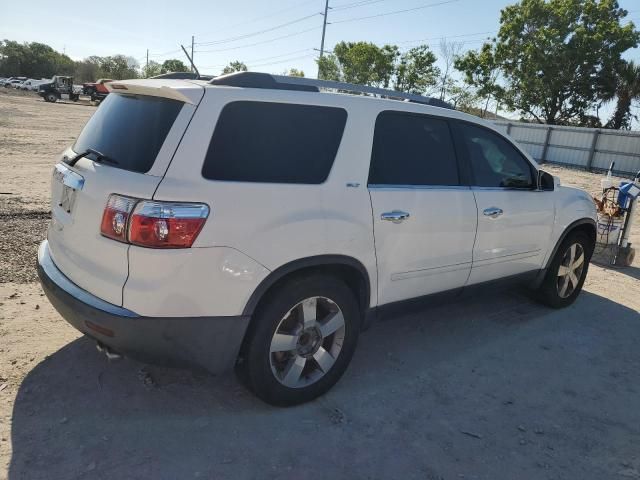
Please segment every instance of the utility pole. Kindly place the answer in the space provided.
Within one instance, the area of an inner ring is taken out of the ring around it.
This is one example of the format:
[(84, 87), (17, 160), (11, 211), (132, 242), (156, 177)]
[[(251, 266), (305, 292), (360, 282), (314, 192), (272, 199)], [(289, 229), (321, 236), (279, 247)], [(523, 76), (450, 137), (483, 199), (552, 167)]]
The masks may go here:
[[(193, 63), (194, 55), (194, 37), (192, 34), (191, 49), (191, 60)], [(191, 70), (193, 73), (193, 68)]]
[(192, 69), (198, 76), (199, 77), (200, 75), (198, 70), (189, 54), (183, 45), (180, 45), (182, 49), (189, 61), (191, 65)]
[(145, 78), (148, 76), (149, 69), (148, 71), (149, 65), (149, 49), (147, 49), (146, 52), (146, 61)]
[[(324, 49), (325, 37), (327, 22), (327, 17), (329, 6), (329, 0), (325, 0), (325, 8), (323, 18), (323, 25), (321, 43), (320, 49), (319, 60), (323, 59)], [(318, 67), (318, 75), (317, 75), (319, 78), (320, 70), (320, 64)]]

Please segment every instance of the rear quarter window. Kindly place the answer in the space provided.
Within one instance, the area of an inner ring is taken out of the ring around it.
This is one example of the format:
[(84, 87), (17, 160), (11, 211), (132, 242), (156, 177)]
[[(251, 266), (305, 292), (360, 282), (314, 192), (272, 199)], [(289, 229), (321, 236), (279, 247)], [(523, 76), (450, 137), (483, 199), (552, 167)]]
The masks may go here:
[(86, 125), (72, 149), (78, 154), (91, 148), (117, 161), (117, 165), (108, 165), (118, 168), (141, 173), (145, 173), (151, 169), (158, 153), (184, 103), (178, 101), (159, 97), (128, 95), (110, 93)]
[(202, 171), (203, 177), (211, 180), (270, 183), (319, 184), (324, 182), (328, 177), (340, 144), (346, 123), (347, 113), (344, 109), (331, 107), (264, 102), (238, 101), (225, 106), (220, 115), (207, 152)]

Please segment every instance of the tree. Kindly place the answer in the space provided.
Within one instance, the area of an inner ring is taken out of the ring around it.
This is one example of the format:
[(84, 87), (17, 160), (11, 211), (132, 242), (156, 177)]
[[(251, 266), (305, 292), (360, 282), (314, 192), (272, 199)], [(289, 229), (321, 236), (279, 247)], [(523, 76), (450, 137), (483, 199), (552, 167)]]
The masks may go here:
[(151, 60), (146, 64), (142, 68), (141, 74), (143, 78), (148, 78), (156, 76), (162, 74), (162, 65), (158, 62)]
[(435, 86), (440, 72), (439, 68), (435, 66), (436, 58), (435, 54), (425, 44), (411, 49), (407, 52), (401, 55), (395, 69), (394, 89), (399, 91), (417, 94), (424, 94), (431, 87)]
[(431, 87), (435, 85), (440, 70), (435, 66), (436, 57), (426, 45), (415, 47), (402, 55), (396, 45), (385, 45), (381, 47), (369, 42), (343, 42), (336, 44), (331, 54), (325, 55), (317, 61), (319, 69), (319, 78), (327, 80), (342, 81), (362, 85), (387, 88), (391, 86), (400, 91), (418, 94), (423, 94)]
[(0, 41), (0, 75), (9, 76), (25, 76), (33, 78), (48, 77), (55, 75), (70, 75), (74, 72), (75, 65), (72, 59), (67, 56), (56, 51), (48, 45), (35, 42), (21, 44), (17, 42), (9, 40)]
[(455, 68), (464, 74), (465, 83), (474, 88), (475, 88), (477, 97), (485, 99), (484, 106), (480, 111), (481, 117), (485, 117), (491, 98), (502, 98), (504, 92), (498, 81), (500, 71), (499, 66), (496, 60), (493, 45), (485, 43), (479, 51), (469, 51), (466, 55), (456, 58), (454, 62)]
[(161, 66), (160, 73), (184, 72), (188, 72), (189, 70), (187, 66), (180, 60), (176, 59), (168, 59), (163, 62)]
[(317, 60), (318, 68), (318, 78), (324, 80), (341, 81), (341, 74), (339, 65), (337, 57), (333, 54), (324, 55)]
[(615, 95), (606, 100), (617, 99), (616, 104), (616, 108), (611, 119), (609, 121), (606, 126), (615, 129), (630, 129), (632, 116), (631, 111), (632, 101), (640, 98), (640, 65), (636, 64), (632, 61), (620, 63), (617, 73)]
[[(485, 44), (479, 55), (486, 51), (486, 57), (497, 66), (505, 84), (498, 97), (509, 109), (519, 111), (541, 123), (558, 124), (572, 123), (587, 116), (586, 112), (592, 111), (600, 99), (611, 96), (615, 85), (613, 80), (623, 52), (638, 45), (640, 36), (632, 23), (621, 25), (621, 20), (627, 15), (627, 11), (620, 8), (617, 0), (524, 0), (502, 10), (498, 37), (492, 44)], [(472, 66), (472, 72), (477, 69), (490, 70), (477, 64)]]
[(103, 77), (101, 67), (101, 63), (103, 62), (103, 58), (98, 56), (91, 56), (75, 63), (74, 80), (79, 83), (93, 82), (99, 78)]
[(399, 53), (397, 46), (387, 45), (379, 47), (369, 42), (346, 42), (342, 41), (335, 45), (333, 51), (333, 56), (337, 61), (341, 79), (345, 82), (380, 87), (389, 87), (394, 72), (394, 65)]
[(462, 49), (463, 43), (461, 42), (450, 42), (443, 38), (440, 43), (440, 49), (441, 59), (444, 64), (444, 69), (440, 83), (440, 99), (444, 100), (446, 96), (448, 83), (450, 76), (451, 70)]
[(101, 58), (100, 68), (102, 76), (116, 80), (135, 78), (138, 76), (137, 70), (138, 72), (139, 65), (135, 59), (121, 54), (110, 56)]
[[(465, 82), (458, 82), (450, 80), (446, 88), (447, 94), (446, 101), (452, 105), (455, 109), (469, 113), (477, 114), (478, 110), (477, 104), (478, 105), (480, 98), (476, 90), (469, 84)], [(481, 116), (485, 116), (486, 112), (481, 111)]]
[(247, 65), (240, 61), (234, 61), (229, 63), (229, 65), (225, 66), (223, 70), (222, 69), (222, 74), (231, 74), (229, 73), (248, 71)]
[(295, 77), (305, 77), (304, 71), (293, 68), (292, 68), (287, 71), (285, 69), (284, 75)]

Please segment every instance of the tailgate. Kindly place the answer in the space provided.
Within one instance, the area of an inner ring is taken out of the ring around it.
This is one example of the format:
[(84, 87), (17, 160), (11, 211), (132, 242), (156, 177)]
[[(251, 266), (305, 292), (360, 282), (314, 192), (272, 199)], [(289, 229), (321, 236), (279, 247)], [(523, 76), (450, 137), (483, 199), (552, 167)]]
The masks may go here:
[(48, 233), (48, 237), (52, 258), (57, 267), (75, 284), (94, 295), (112, 304), (122, 305), (122, 289), (128, 275), (128, 245), (102, 236), (100, 230), (103, 212), (109, 196), (113, 193), (143, 199), (151, 199), (168, 166), (204, 91), (202, 87), (189, 82), (165, 80), (119, 82), (124, 88), (109, 95), (86, 125), (73, 147), (63, 152), (62, 161), (89, 150), (102, 154), (89, 153), (72, 166), (61, 161), (54, 169), (51, 185), (51, 201), (52, 219)]

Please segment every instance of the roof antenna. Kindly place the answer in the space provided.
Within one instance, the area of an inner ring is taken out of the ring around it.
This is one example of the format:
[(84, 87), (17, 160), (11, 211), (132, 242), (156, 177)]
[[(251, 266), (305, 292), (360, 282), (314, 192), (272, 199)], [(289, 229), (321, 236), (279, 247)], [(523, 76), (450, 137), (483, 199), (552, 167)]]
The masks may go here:
[(197, 68), (193, 62), (191, 57), (183, 45), (180, 45), (183, 51), (187, 57), (191, 65), (191, 66), (199, 78), (200, 76), (199, 72)]

